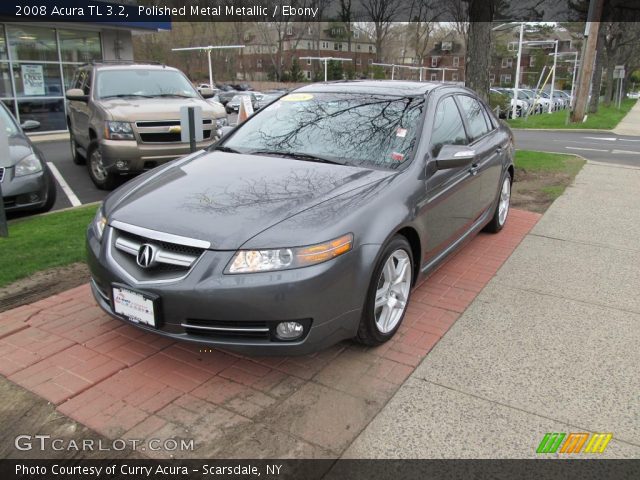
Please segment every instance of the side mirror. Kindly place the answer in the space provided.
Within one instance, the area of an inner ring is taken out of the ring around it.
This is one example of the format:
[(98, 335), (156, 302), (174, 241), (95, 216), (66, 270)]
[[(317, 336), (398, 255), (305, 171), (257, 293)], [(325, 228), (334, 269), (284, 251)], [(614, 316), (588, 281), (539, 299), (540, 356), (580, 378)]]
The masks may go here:
[(67, 100), (74, 101), (78, 101), (87, 102), (89, 98), (89, 96), (84, 94), (84, 90), (76, 88), (71, 88), (73, 89), (68, 89), (66, 92), (66, 96)]
[(444, 145), (436, 158), (436, 169), (441, 170), (464, 167), (472, 162), (476, 155), (474, 150), (470, 149), (466, 146), (454, 145)]
[(205, 99), (212, 98), (214, 95), (214, 93), (212, 89), (210, 88), (204, 88), (200, 89), (200, 91), (201, 96)]
[(40, 128), (41, 124), (40, 122), (35, 120), (29, 119), (30, 120), (25, 120), (20, 126), (24, 131), (33, 130)]

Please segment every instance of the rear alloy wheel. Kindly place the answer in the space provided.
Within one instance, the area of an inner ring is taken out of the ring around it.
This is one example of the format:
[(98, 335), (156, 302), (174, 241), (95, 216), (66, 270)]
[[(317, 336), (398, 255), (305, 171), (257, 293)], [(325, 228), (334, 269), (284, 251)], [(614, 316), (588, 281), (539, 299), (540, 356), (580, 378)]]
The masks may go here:
[(486, 231), (493, 233), (499, 232), (504, 226), (507, 219), (510, 206), (511, 190), (511, 175), (507, 172), (503, 179), (496, 208), (492, 220), (485, 228)]
[(413, 276), (413, 262), (410, 245), (404, 237), (399, 235), (394, 237), (385, 249), (374, 271), (366, 302), (357, 337), (360, 342), (369, 345), (378, 345), (390, 339), (398, 329), (405, 315), (410, 296)]
[(99, 189), (106, 190), (110, 190), (114, 189), (117, 183), (117, 177), (112, 173), (108, 172), (104, 166), (102, 156), (97, 142), (92, 142), (88, 149), (87, 164), (90, 178)]

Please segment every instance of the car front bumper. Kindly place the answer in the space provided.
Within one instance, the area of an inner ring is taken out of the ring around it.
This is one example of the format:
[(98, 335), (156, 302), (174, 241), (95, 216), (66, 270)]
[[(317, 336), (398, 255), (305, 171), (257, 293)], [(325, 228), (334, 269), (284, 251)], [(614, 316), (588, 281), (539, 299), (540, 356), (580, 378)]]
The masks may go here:
[[(100, 307), (114, 317), (143, 329), (175, 339), (196, 342), (248, 354), (269, 355), (296, 355), (314, 352), (356, 335), (374, 263), (379, 250), (379, 245), (364, 245), (340, 257), (318, 265), (292, 270), (236, 275), (222, 274), (235, 252), (206, 250), (186, 275), (179, 280), (164, 283), (135, 281), (121, 269), (109, 251), (109, 226), (100, 242), (91, 227), (88, 231), (87, 241), (88, 263), (92, 276), (92, 291)], [(133, 323), (114, 313), (112, 287), (114, 283), (151, 295), (157, 295), (160, 314), (156, 316), (156, 327)], [(289, 341), (278, 340), (275, 336), (275, 327), (281, 321), (297, 321), (305, 325), (305, 332), (300, 339)], [(231, 325), (237, 332), (232, 333), (194, 329), (186, 326), (195, 324), (203, 326)], [(268, 327), (269, 333), (258, 337), (242, 334), (243, 328), (258, 325)]]
[[(138, 143), (138, 141), (120, 140), (101, 140), (100, 146), (103, 164), (107, 171), (125, 174), (129, 173), (134, 174), (153, 168), (190, 153), (190, 147), (188, 143)], [(204, 149), (210, 146), (215, 142), (215, 138), (196, 143), (196, 150)]]
[(47, 201), (49, 193), (50, 175), (49, 171), (45, 169), (36, 173), (19, 177), (14, 177), (14, 167), (9, 168), (5, 168), (1, 186), (4, 205), (6, 211), (11, 212), (24, 211), (38, 209), (44, 206)]

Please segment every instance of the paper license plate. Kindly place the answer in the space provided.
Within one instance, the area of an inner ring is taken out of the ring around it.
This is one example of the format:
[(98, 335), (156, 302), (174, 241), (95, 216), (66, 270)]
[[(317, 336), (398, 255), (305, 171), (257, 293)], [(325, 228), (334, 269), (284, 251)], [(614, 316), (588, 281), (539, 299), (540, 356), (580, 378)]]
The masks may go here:
[(114, 286), (113, 291), (114, 312), (135, 323), (139, 323), (149, 325), (155, 327), (156, 324), (153, 299), (148, 297), (143, 294), (125, 288)]

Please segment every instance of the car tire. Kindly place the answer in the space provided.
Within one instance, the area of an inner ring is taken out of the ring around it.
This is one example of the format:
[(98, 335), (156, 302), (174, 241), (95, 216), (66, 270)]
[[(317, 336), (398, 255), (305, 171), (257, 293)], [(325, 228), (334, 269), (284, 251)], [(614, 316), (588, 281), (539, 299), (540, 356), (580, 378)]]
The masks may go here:
[(510, 206), (511, 192), (512, 180), (511, 175), (508, 171), (503, 177), (498, 195), (494, 214), (491, 220), (486, 226), (484, 230), (490, 233), (496, 233), (502, 230), (502, 229), (506, 223)]
[(69, 126), (70, 147), (72, 158), (73, 163), (77, 165), (84, 165), (86, 162), (86, 158), (81, 155), (78, 151), (77, 143), (76, 143), (74, 134)]
[(360, 343), (371, 346), (379, 345), (391, 339), (399, 328), (406, 313), (410, 297), (413, 278), (413, 270), (414, 266), (412, 252), (410, 245), (404, 236), (396, 235), (391, 240), (384, 248), (373, 272), (357, 334), (355, 339)]
[(46, 174), (47, 188), (47, 198), (45, 202), (42, 207), (38, 208), (37, 212), (42, 213), (50, 211), (53, 207), (56, 201), (57, 195), (57, 188), (56, 183), (52, 174), (47, 168)]
[(87, 165), (90, 178), (97, 187), (102, 190), (113, 190), (117, 185), (117, 176), (112, 173), (105, 170), (102, 162), (102, 158), (98, 143), (94, 140), (89, 146), (87, 154)]

